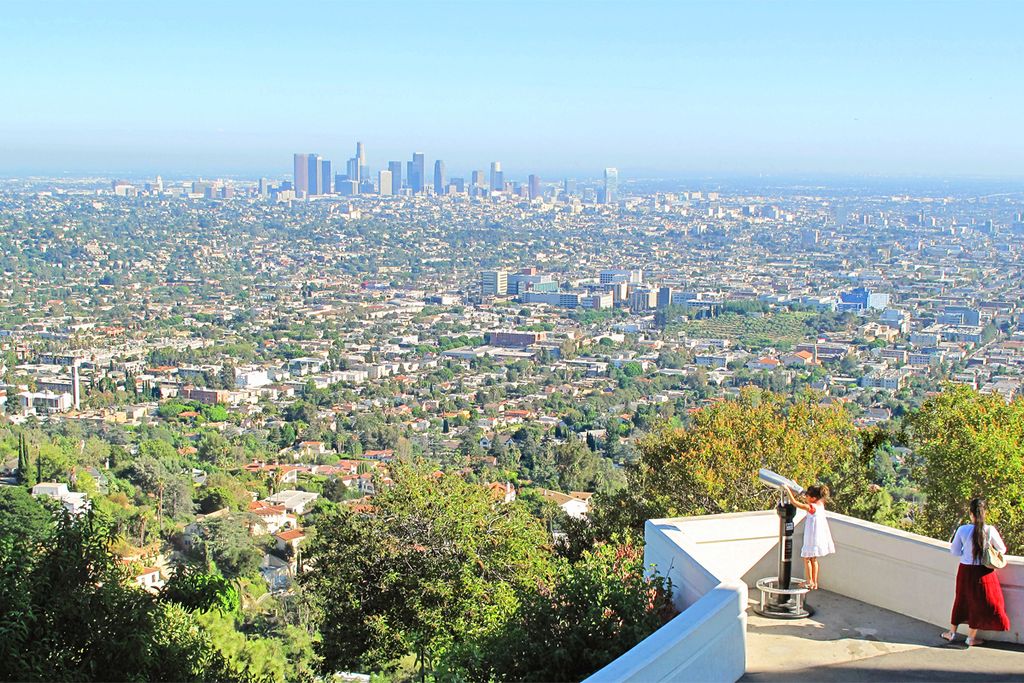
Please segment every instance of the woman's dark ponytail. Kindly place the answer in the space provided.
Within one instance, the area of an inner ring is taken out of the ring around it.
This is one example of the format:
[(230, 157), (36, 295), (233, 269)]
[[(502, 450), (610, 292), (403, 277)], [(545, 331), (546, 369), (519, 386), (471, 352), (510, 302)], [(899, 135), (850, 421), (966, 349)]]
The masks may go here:
[(984, 498), (976, 497), (970, 501), (970, 511), (974, 519), (974, 528), (972, 534), (974, 560), (975, 564), (980, 564), (984, 552), (985, 540), (985, 518), (986, 506)]

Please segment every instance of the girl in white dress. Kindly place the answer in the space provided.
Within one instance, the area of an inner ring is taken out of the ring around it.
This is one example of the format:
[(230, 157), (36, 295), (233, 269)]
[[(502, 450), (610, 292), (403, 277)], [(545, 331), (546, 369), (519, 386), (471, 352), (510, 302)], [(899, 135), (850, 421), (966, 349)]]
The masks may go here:
[(805, 584), (808, 589), (817, 589), (819, 573), (818, 558), (835, 553), (835, 548), (825, 512), (825, 501), (829, 495), (829, 488), (824, 484), (809, 487), (806, 491), (806, 503), (798, 501), (790, 488), (786, 489), (791, 502), (798, 508), (807, 512), (804, 525), (803, 546), (801, 552), (805, 565)]

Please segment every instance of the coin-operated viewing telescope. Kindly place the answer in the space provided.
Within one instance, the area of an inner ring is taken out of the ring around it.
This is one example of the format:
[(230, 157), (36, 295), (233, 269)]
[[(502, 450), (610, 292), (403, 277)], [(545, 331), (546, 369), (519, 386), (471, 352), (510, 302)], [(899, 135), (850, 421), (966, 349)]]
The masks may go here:
[(791, 480), (770, 470), (762, 468), (758, 473), (759, 479), (768, 486), (781, 490), (788, 488), (793, 490), (796, 494), (800, 494), (804, 492), (804, 488)]
[(814, 612), (803, 603), (808, 590), (801, 585), (796, 588), (792, 587), (792, 559), (794, 524), (796, 508), (790, 501), (785, 490), (790, 489), (798, 494), (804, 492), (804, 488), (791, 480), (770, 470), (760, 469), (758, 473), (759, 479), (766, 485), (780, 491), (780, 498), (776, 508), (780, 523), (779, 538), (779, 567), (777, 576), (761, 579), (755, 584), (761, 593), (760, 605), (754, 608), (755, 612), (766, 617), (784, 619), (796, 619), (808, 617)]

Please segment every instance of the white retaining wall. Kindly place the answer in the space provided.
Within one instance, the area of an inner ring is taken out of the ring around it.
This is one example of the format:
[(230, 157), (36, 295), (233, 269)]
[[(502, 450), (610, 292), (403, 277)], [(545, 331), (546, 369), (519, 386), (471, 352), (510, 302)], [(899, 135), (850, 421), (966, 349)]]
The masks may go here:
[[(948, 626), (953, 600), (958, 559), (949, 553), (950, 543), (841, 515), (829, 513), (829, 522), (837, 550), (837, 554), (820, 560), (820, 581), (822, 588), (886, 609), (941, 626)], [(982, 632), (981, 638), (1024, 644), (1024, 557), (1009, 555), (1007, 567), (998, 571), (1011, 624), (1010, 632)]]
[(654, 566), (661, 575), (669, 577), (673, 584), (673, 601), (680, 614), (629, 651), (587, 679), (585, 683), (652, 683), (682, 680), (733, 683), (745, 673), (747, 586), (740, 580), (722, 581), (698, 555), (700, 551), (681, 528), (680, 520), (650, 520), (645, 525), (645, 564)]
[[(645, 527), (645, 562), (673, 581), (673, 602), (681, 614), (603, 669), (586, 679), (586, 683), (639, 683), (686, 680), (733, 683), (745, 673), (747, 588), (761, 578), (777, 575), (778, 516), (771, 510), (767, 511), (648, 521)], [(829, 522), (838, 552), (821, 560), (820, 582), (823, 589), (943, 627), (949, 622), (958, 560), (949, 551), (949, 543), (829, 512)], [(1012, 628), (1008, 633), (981, 633), (987, 639), (1024, 644), (1024, 557), (1008, 556), (1008, 567), (998, 571)], [(803, 533), (803, 513), (798, 513), (794, 539), (794, 576), (801, 577), (804, 571), (799, 554)]]

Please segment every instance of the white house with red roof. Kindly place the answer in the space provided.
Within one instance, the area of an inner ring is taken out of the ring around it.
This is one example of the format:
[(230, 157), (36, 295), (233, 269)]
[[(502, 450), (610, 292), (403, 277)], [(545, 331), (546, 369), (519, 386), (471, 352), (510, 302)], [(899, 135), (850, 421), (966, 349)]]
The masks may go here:
[(289, 529), (275, 534), (276, 547), (278, 551), (285, 552), (290, 550), (293, 554), (298, 548), (300, 543), (304, 540), (306, 536), (303, 530), (299, 529)]
[(248, 511), (255, 516), (255, 521), (250, 527), (250, 533), (254, 535), (264, 533), (274, 534), (285, 528), (292, 528), (297, 527), (296, 516), (289, 513), (284, 505), (278, 505), (263, 501), (257, 501), (249, 504)]

